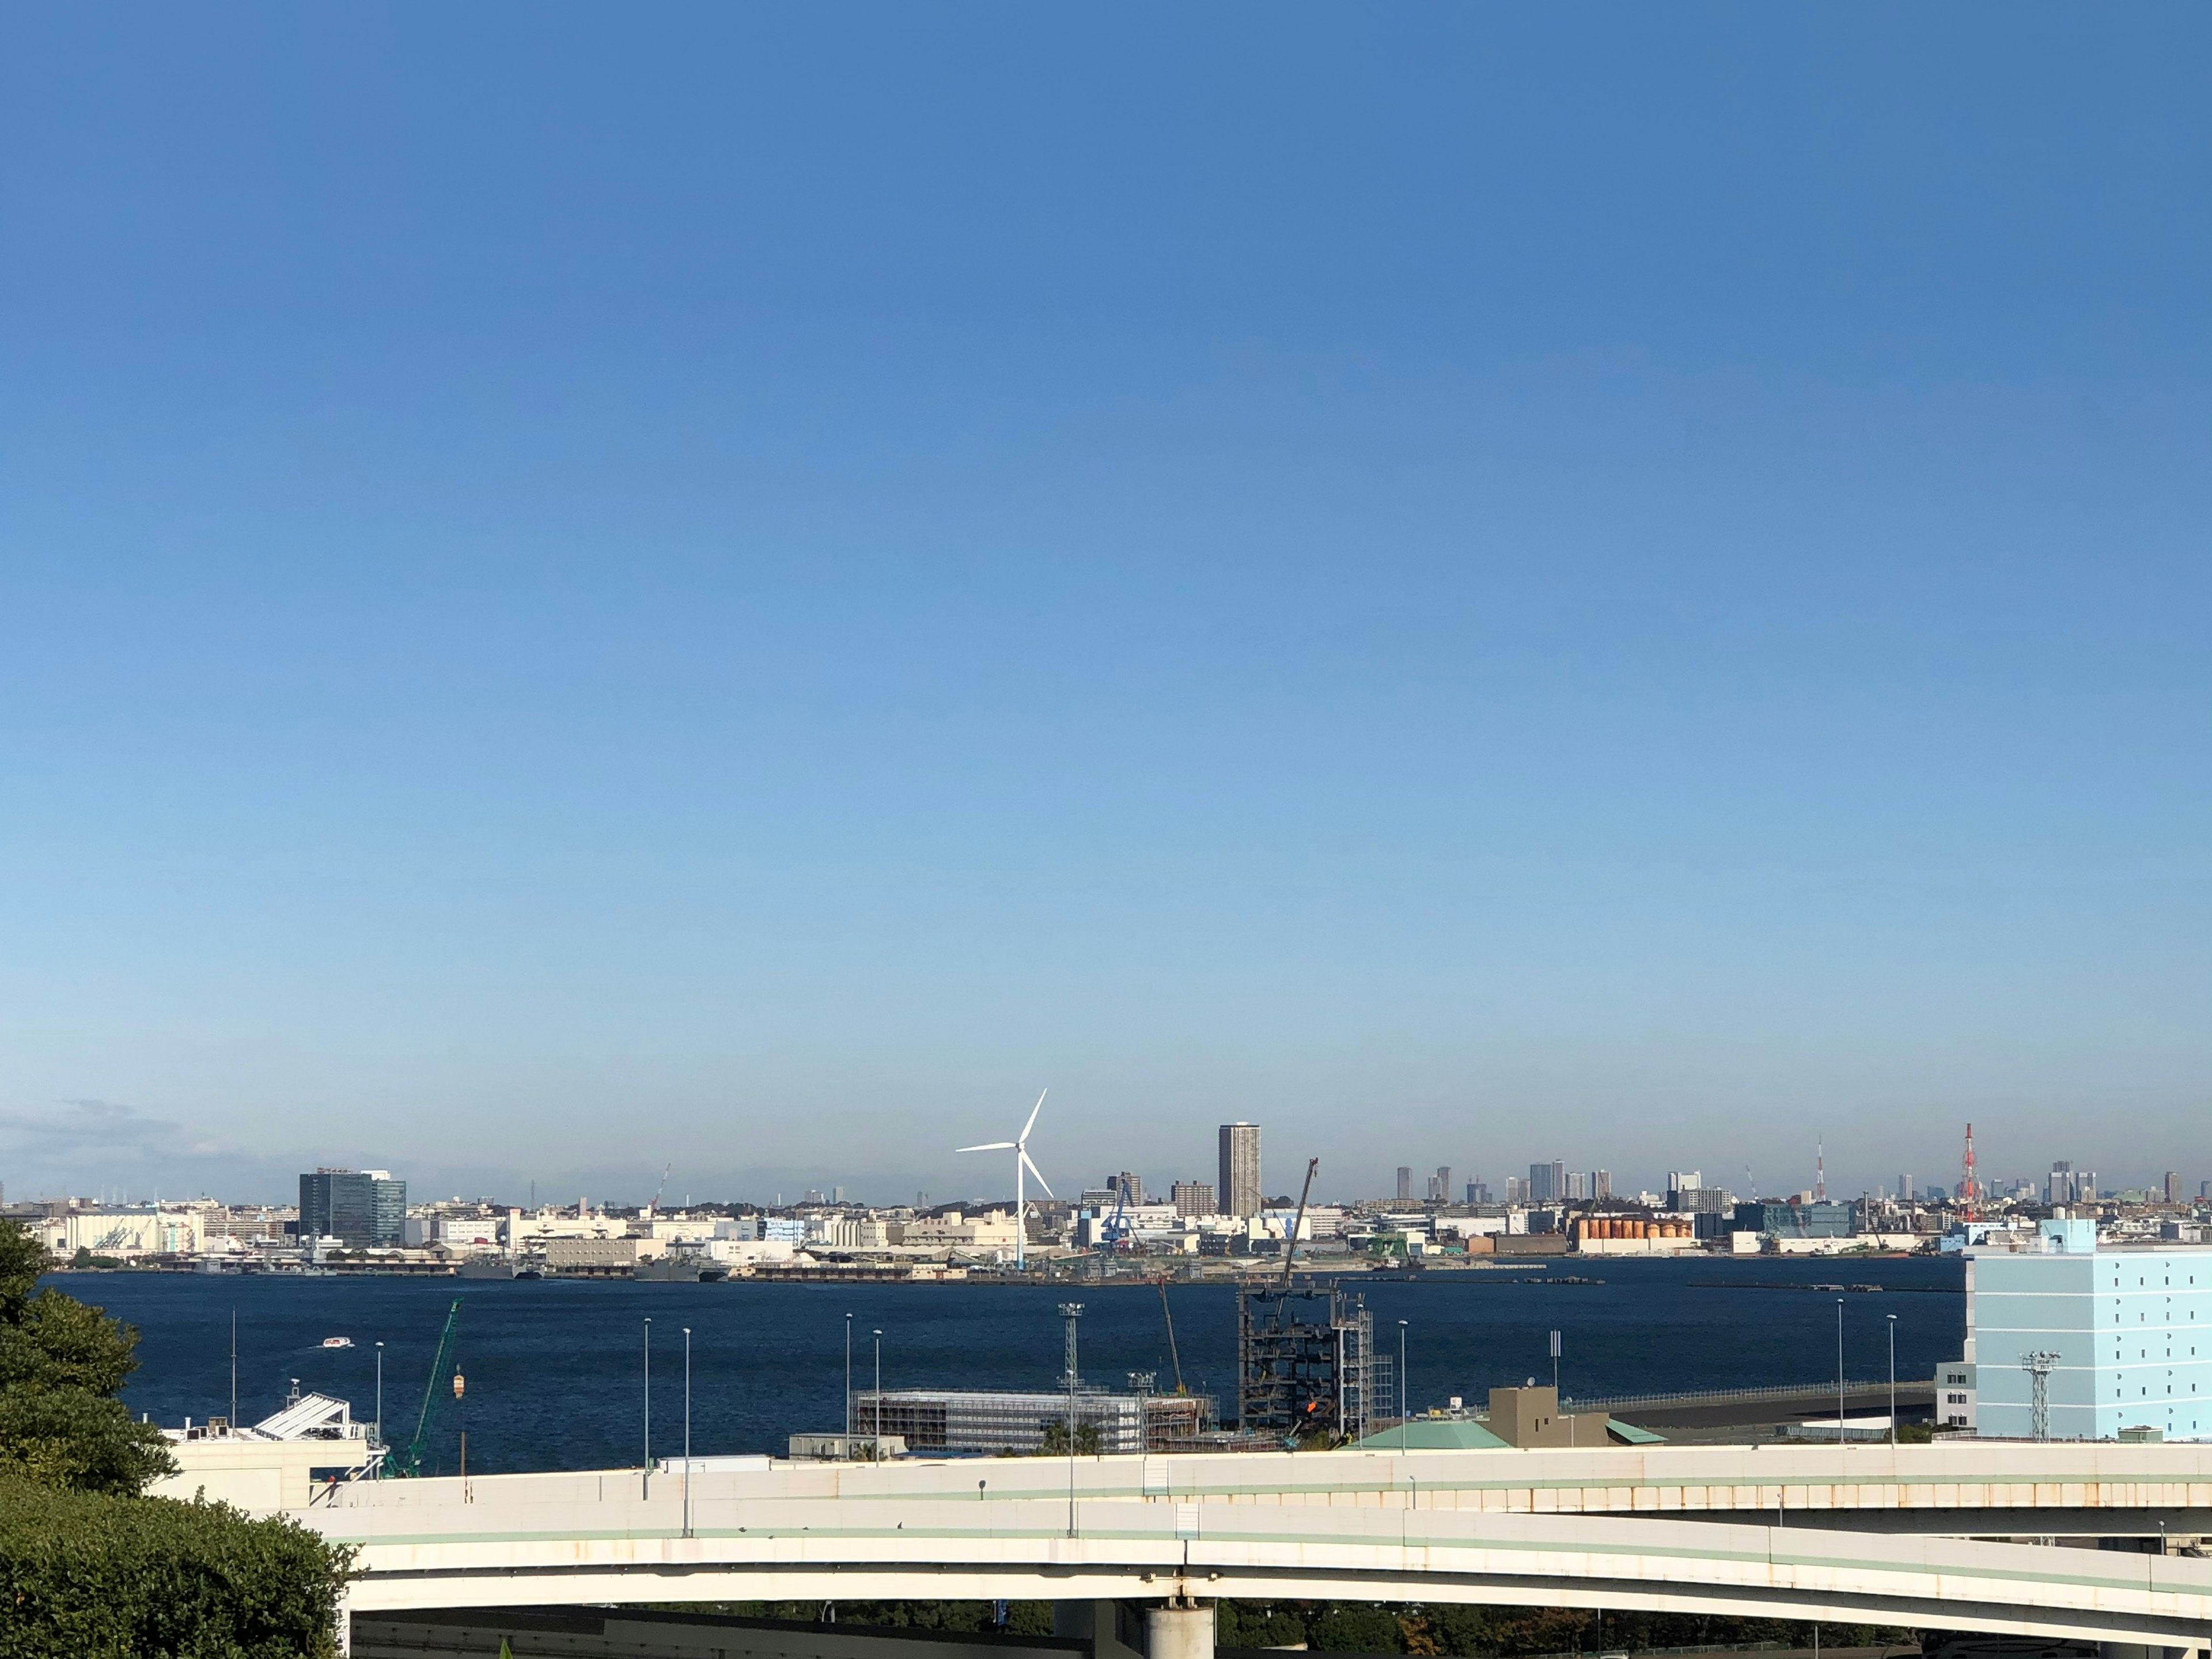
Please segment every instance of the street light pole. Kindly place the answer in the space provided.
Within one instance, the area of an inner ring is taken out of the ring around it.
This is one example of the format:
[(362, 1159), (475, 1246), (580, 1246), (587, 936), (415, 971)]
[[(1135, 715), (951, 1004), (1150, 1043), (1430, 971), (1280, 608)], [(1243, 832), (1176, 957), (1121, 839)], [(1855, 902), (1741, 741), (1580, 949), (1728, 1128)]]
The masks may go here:
[(683, 1328), (684, 1337), (684, 1465), (683, 1496), (684, 1501), (683, 1531), (686, 1538), (692, 1536), (690, 1481), (691, 1474), (691, 1328), (686, 1327)]
[(1401, 1363), (1399, 1370), (1399, 1414), (1401, 1424), (1407, 1417), (1407, 1392), (1406, 1373), (1407, 1321), (1401, 1319), (1398, 1321), (1401, 1334)]
[(1844, 1402), (1845, 1395), (1843, 1328), (1844, 1301), (1840, 1297), (1836, 1300), (1838, 1403), (1838, 1438), (1839, 1446), (1843, 1444), (1844, 1438)]
[(374, 1344), (376, 1369), (375, 1431), (379, 1454), (376, 1467), (378, 1477), (381, 1477), (384, 1459), (382, 1455), (384, 1445), (381, 1431), (382, 1368), (384, 1342), (380, 1340)]
[(1889, 1353), (1890, 1437), (1892, 1445), (1899, 1443), (1899, 1426), (1897, 1415), (1895, 1341), (1897, 1315), (1889, 1313), (1887, 1316), (1888, 1333)]
[(844, 1455), (849, 1458), (852, 1449), (851, 1442), (854, 1426), (852, 1389), (852, 1313), (845, 1314), (845, 1368), (846, 1443)]
[(641, 1495), (649, 1498), (652, 1463), (650, 1442), (650, 1316), (643, 1320), (643, 1391), (644, 1465), (641, 1480)]

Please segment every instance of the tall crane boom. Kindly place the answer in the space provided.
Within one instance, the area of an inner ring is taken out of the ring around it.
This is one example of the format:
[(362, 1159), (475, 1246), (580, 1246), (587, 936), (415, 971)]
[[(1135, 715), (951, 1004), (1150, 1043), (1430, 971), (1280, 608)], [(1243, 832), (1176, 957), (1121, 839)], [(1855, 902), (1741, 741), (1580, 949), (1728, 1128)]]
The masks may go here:
[(1155, 1281), (1160, 1296), (1176, 1382), (1176, 1392), (1179, 1397), (1188, 1393), (1180, 1368), (1179, 1357), (1167, 1291), (1168, 1276), (1162, 1273)]
[(1290, 1285), (1298, 1237), (1301, 1232), (1313, 1179), (1318, 1167), (1318, 1157), (1310, 1159), (1295, 1219), (1285, 1245), (1283, 1284), (1286, 1290)]
[(461, 1300), (453, 1299), (439, 1340), (414, 1436), (404, 1451), (391, 1455), (392, 1473), (404, 1476), (418, 1476), (434, 1424), (436, 1408), (442, 1394), (440, 1384), (453, 1362)]

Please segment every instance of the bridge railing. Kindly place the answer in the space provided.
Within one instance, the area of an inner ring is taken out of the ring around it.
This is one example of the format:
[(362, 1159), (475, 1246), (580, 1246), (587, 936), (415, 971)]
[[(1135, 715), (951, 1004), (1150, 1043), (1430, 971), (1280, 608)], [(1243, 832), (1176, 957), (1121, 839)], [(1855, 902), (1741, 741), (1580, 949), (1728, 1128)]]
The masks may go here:
[[(1814, 1399), (1834, 1396), (1838, 1390), (1833, 1383), (1780, 1384), (1585, 1398), (1563, 1397), (1560, 1408), (1584, 1411), (1743, 1401), (1784, 1397)], [(1846, 1396), (1854, 1394), (1886, 1395), (1891, 1385), (1887, 1378), (1874, 1380), (1845, 1380), (1841, 1388)], [(1895, 1385), (1899, 1390), (1933, 1389), (1933, 1379), (1899, 1379)]]

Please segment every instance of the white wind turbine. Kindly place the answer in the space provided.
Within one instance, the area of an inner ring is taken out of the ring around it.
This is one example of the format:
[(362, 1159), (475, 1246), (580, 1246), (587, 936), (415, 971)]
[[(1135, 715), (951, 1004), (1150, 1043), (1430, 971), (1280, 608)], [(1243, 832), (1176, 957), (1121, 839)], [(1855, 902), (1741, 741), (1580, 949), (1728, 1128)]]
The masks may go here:
[(1025, 1267), (1025, 1237), (1026, 1233), (1024, 1173), (1035, 1174), (1048, 1197), (1054, 1196), (1046, 1181), (1026, 1152), (1026, 1142), (1040, 1112), (1046, 1091), (1042, 1090), (1025, 1126), (1015, 1140), (958, 1148), (957, 1152), (1013, 1150), (1017, 1154), (1017, 1269)]

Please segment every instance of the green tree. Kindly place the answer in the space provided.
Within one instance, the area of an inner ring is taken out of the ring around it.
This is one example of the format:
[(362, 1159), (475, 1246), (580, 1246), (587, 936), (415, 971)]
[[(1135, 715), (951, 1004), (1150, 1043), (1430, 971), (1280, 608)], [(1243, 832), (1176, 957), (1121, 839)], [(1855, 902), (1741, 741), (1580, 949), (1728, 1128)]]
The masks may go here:
[[(1066, 1456), (1070, 1450), (1066, 1422), (1056, 1419), (1044, 1425), (1041, 1450), (1042, 1455)], [(1078, 1424), (1075, 1435), (1074, 1449), (1078, 1455), (1097, 1455), (1099, 1446), (1098, 1431), (1095, 1425)]]
[(17, 1222), (0, 1222), (0, 1477), (14, 1475), (48, 1487), (131, 1495), (176, 1468), (159, 1429), (135, 1422), (116, 1395), (136, 1367), (137, 1330), (51, 1287), (38, 1291), (35, 1282), (53, 1263), (38, 1240)]

